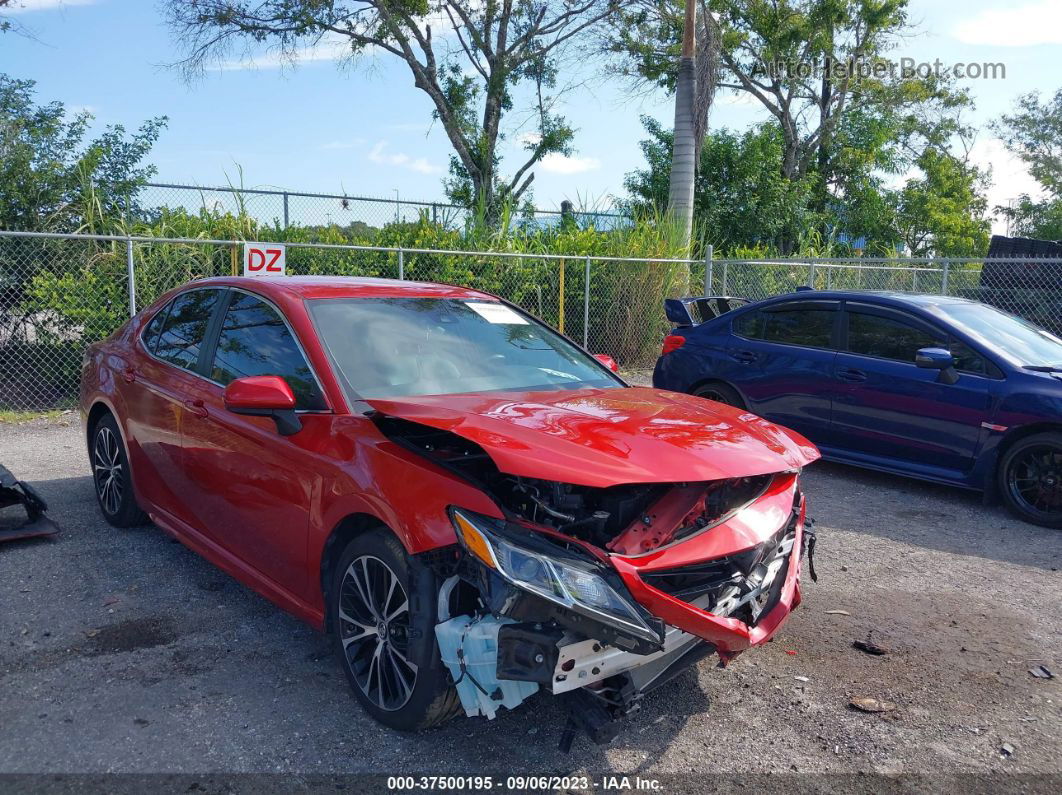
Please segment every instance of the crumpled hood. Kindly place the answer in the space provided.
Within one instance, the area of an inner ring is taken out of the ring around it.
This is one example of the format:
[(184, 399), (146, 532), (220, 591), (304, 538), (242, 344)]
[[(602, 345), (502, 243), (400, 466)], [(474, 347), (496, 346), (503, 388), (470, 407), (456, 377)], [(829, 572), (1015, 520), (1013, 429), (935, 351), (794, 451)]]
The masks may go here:
[(805, 438), (748, 412), (692, 396), (644, 387), (566, 391), (478, 393), (367, 400), (370, 406), (381, 413), (456, 434), (483, 447), (501, 471), (513, 475), (595, 487), (647, 482), (703, 481), (765, 474), (803, 467), (821, 457), (817, 449)]

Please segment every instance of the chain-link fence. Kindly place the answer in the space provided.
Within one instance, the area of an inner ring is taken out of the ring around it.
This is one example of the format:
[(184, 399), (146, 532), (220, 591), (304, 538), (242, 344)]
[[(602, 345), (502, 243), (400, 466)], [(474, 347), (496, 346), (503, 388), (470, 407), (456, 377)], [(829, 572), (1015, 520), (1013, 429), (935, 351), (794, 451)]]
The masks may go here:
[[(162, 209), (183, 208), (194, 214), (202, 210), (250, 217), (262, 224), (287, 229), (295, 226), (310, 230), (323, 227), (336, 227), (365, 232), (398, 222), (412, 222), (423, 218), (444, 228), (463, 229), (469, 220), (469, 209), (446, 202), (434, 202), (403, 198), (398, 194), (387, 198), (263, 189), (223, 187), (202, 187), (164, 183), (148, 183), (138, 192), (135, 204), (147, 216)], [(571, 217), (581, 226), (591, 226), (603, 230), (627, 226), (632, 222), (629, 215), (609, 209), (599, 210), (572, 210)], [(561, 223), (562, 212), (535, 208), (516, 220), (517, 224), (547, 227)]]
[[(783, 260), (773, 261), (644, 259), (287, 243), (287, 269), (290, 274), (369, 276), (443, 282), (477, 288), (502, 296), (558, 328), (593, 352), (608, 353), (627, 371), (652, 367), (669, 326), (661, 311), (663, 298), (705, 292), (759, 299), (807, 286), (823, 289), (889, 290), (957, 295), (988, 302), (1062, 333), (1062, 260)], [(0, 409), (33, 410), (70, 406), (76, 401), (82, 353), (86, 345), (109, 335), (137, 309), (147, 306), (165, 291), (193, 279), (241, 272), (242, 241), (21, 233), (0, 231)]]

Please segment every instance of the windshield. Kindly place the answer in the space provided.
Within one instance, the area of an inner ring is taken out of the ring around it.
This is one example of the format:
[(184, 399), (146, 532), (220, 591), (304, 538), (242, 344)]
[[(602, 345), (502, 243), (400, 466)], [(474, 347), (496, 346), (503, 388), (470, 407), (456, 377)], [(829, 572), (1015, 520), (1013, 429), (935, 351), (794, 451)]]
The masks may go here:
[(1062, 366), (1062, 339), (1026, 321), (987, 305), (970, 303), (940, 305), (936, 308), (959, 327), (981, 342), (1008, 354), (1024, 365), (1035, 366)]
[(591, 387), (622, 387), (622, 383), (590, 357), (545, 326), (499, 302), (421, 297), (369, 297), (363, 298), (313, 300), (308, 303), (318, 333), (353, 398), (379, 398), (511, 390), (555, 390)]

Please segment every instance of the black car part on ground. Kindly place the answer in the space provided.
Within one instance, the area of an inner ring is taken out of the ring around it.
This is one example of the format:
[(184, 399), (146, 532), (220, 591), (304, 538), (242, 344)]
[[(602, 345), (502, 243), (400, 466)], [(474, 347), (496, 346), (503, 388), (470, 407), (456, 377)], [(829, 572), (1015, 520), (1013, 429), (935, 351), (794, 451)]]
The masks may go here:
[[(8, 470), (0, 464), (0, 541), (8, 541), (55, 535), (60, 529), (45, 514), (48, 505), (29, 484), (19, 480)], [(22, 510), (17, 510), (16, 506), (20, 506)]]

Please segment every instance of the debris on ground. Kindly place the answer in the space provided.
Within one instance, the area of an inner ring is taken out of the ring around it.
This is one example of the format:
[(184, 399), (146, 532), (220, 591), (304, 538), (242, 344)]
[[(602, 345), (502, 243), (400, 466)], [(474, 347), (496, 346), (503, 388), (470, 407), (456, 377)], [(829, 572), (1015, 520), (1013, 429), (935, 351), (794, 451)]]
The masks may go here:
[(857, 698), (852, 698), (849, 703), (851, 707), (864, 712), (875, 713), (889, 712), (895, 710), (897, 705), (894, 702), (867, 697), (859, 697)]
[(1028, 671), (1034, 677), (1045, 679), (1050, 679), (1054, 678), (1054, 673), (1043, 665), (1038, 665)]
[(810, 681), (809, 677), (803, 676), (795, 676), (794, 679), (799, 682), (806, 683)]
[(1001, 747), (1001, 756), (1007, 758), (1013, 756), (1015, 752), (1015, 747), (1009, 743), (1003, 743)]
[(796, 650), (787, 649), (786, 651), (785, 649), (785, 654), (792, 656), (798, 655)]
[(868, 654), (876, 656), (881, 656), (888, 653), (888, 649), (870, 641), (861, 641), (857, 640), (852, 643), (853, 647)]
[[(10, 541), (56, 535), (60, 529), (45, 515), (47, 504), (29, 484), (19, 480), (8, 470), (0, 464), (0, 512), (0, 541)], [(3, 511), (13, 507), (15, 511)]]
[(833, 609), (825, 611), (827, 615), (841, 615), (848, 616), (852, 615), (848, 611), (840, 609)]

